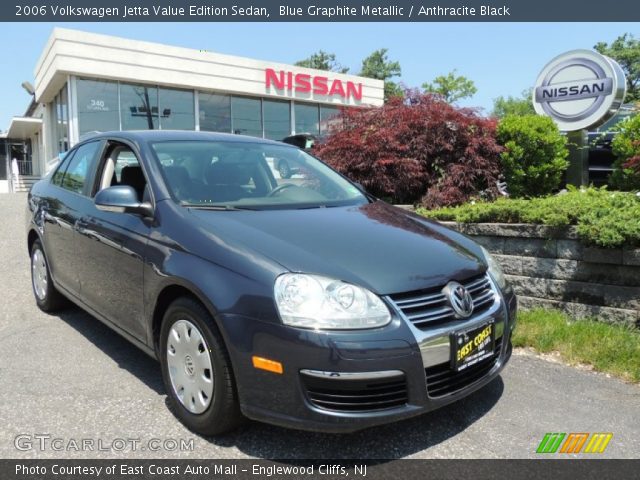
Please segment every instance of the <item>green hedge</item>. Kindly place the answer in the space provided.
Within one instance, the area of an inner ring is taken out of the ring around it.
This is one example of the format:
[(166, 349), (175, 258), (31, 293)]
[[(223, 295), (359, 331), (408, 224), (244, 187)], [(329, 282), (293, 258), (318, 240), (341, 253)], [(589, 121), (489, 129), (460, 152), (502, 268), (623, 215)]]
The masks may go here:
[(437, 220), (467, 223), (528, 223), (555, 226), (577, 225), (579, 237), (584, 243), (609, 248), (624, 246), (640, 246), (640, 198), (633, 193), (619, 192), (611, 192), (604, 189), (591, 188), (580, 190), (571, 188), (566, 194), (532, 199), (511, 199), (503, 198), (493, 202), (479, 202), (453, 207), (434, 210), (418, 209), (418, 213)]
[(533, 114), (524, 116), (510, 115), (502, 119), (498, 125), (496, 133), (498, 143), (504, 147), (504, 151), (500, 155), (502, 168), (511, 196), (519, 198), (529, 198), (550, 194), (560, 186), (563, 172), (567, 169), (568, 163), (566, 159), (568, 154), (566, 137), (562, 135), (551, 118)]

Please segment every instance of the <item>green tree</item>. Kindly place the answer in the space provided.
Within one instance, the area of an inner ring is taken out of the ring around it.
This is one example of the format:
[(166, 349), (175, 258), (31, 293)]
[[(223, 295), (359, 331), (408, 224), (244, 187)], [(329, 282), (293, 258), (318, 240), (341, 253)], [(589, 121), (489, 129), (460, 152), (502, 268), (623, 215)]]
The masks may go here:
[(510, 115), (524, 116), (522, 115), (536, 114), (532, 102), (532, 89), (527, 89), (522, 92), (520, 97), (516, 97), (510, 96), (506, 97), (502, 96), (495, 98), (492, 112), (492, 116), (499, 118), (503, 118)]
[(602, 42), (597, 43), (593, 48), (600, 53), (610, 57), (617, 61), (625, 72), (627, 83), (627, 91), (626, 102), (636, 102), (640, 101), (640, 40), (634, 38), (633, 34), (625, 33), (609, 44)]
[(403, 96), (403, 91), (402, 87), (391, 79), (401, 75), (401, 67), (398, 61), (390, 61), (387, 54), (388, 49), (384, 48), (375, 51), (363, 60), (360, 75), (365, 77), (372, 78), (384, 81), (384, 96), (385, 101), (394, 96)]
[(336, 61), (336, 54), (326, 52), (320, 49), (318, 52), (314, 53), (306, 59), (295, 62), (295, 65), (298, 66), (340, 73), (348, 73), (349, 68), (343, 66)]
[(478, 91), (473, 81), (463, 76), (456, 75), (456, 69), (444, 76), (439, 76), (434, 79), (432, 83), (427, 82), (423, 83), (422, 87), (426, 93), (431, 93), (439, 95), (448, 103), (452, 103), (462, 99), (471, 97)]
[(611, 175), (610, 183), (616, 188), (622, 190), (640, 190), (640, 114), (628, 118), (618, 123), (614, 128), (616, 134), (612, 142), (612, 150), (617, 158), (613, 165), (614, 169)]
[(566, 146), (566, 138), (559, 132), (558, 128), (551, 118), (538, 115), (509, 115), (502, 119), (497, 128), (497, 141), (505, 148), (501, 155), (501, 162), (509, 193), (514, 197), (530, 197), (548, 195), (558, 188), (563, 174), (568, 165), (566, 158), (568, 154)]

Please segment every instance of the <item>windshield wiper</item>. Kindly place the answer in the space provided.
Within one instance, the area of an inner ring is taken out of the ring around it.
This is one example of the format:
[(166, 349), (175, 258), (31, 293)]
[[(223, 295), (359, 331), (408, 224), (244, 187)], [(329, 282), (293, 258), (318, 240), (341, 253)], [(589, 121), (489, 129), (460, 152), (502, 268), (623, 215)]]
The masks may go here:
[(301, 206), (295, 208), (299, 210), (306, 209), (320, 209), (333, 208), (341, 206), (345, 206), (344, 205), (326, 204), (315, 204), (317, 205)]
[(224, 211), (231, 211), (252, 210), (258, 210), (255, 208), (242, 206), (222, 205), (217, 205), (195, 204), (182, 204), (182, 206), (190, 208), (199, 209), (209, 210)]

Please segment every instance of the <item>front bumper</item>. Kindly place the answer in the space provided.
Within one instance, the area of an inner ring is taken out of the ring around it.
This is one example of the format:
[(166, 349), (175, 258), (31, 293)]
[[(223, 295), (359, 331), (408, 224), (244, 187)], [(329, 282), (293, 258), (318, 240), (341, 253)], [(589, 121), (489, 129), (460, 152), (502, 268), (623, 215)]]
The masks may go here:
[[(516, 299), (511, 288), (497, 294), (494, 304), (485, 312), (468, 320), (452, 322), (427, 330), (419, 330), (398, 311), (388, 326), (377, 330), (354, 333), (319, 332), (292, 328), (235, 315), (226, 315), (221, 318), (228, 340), (242, 412), (249, 418), (295, 429), (331, 432), (350, 432), (415, 416), (457, 401), (491, 382), (505, 366), (511, 355), (511, 334), (515, 326)], [(496, 344), (494, 356), (459, 374), (450, 369), (450, 335), (453, 330), (472, 328), (491, 320), (495, 322)], [(253, 354), (281, 362), (285, 369), (281, 375), (252, 368)], [(372, 409), (364, 410), (346, 405), (341, 399), (337, 407), (332, 404), (338, 397), (351, 398), (362, 394)], [(438, 382), (439, 388), (433, 388), (434, 382)]]

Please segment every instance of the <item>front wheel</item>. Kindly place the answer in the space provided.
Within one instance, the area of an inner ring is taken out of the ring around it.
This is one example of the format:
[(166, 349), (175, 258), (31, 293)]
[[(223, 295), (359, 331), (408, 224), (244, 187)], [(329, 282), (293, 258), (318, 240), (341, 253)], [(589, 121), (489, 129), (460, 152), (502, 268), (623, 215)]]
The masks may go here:
[(51, 277), (49, 265), (40, 240), (36, 240), (33, 244), (31, 250), (31, 271), (32, 287), (35, 299), (38, 306), (41, 310), (48, 313), (58, 310), (67, 304), (67, 299), (54, 287)]
[(180, 421), (193, 431), (206, 436), (219, 434), (230, 431), (238, 426), (242, 419), (238, 403), (234, 378), (229, 357), (222, 338), (210, 314), (200, 303), (190, 298), (184, 297), (173, 302), (165, 313), (161, 330), (160, 354), (163, 379), (173, 411)]

